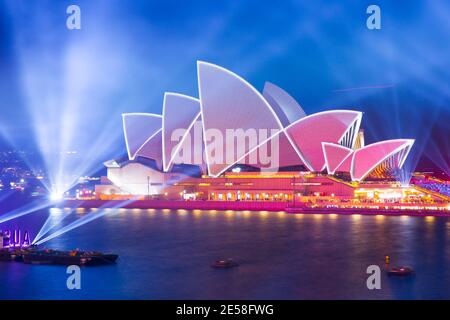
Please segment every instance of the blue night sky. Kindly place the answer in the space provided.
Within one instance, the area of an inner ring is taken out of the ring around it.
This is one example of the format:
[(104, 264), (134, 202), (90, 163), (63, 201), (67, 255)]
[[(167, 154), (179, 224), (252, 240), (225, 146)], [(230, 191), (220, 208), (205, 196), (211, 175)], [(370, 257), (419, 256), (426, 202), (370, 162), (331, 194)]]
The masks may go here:
[[(48, 149), (55, 151), (76, 150), (88, 153), (91, 161), (100, 162), (125, 151), (120, 116), (122, 112), (161, 112), (164, 91), (174, 91), (197, 97), (196, 60), (203, 60), (221, 65), (242, 76), (261, 91), (266, 79), (282, 87), (298, 101), (308, 114), (334, 108), (344, 108), (364, 111), (363, 125), (368, 143), (391, 138), (416, 138), (417, 142), (413, 149), (410, 166), (415, 166), (421, 157), (423, 166), (434, 165), (449, 173), (450, 133), (450, 3), (446, 1), (367, 1), (357, 0), (321, 1), (158, 1), (92, 0), (86, 1), (0, 0), (0, 131), (4, 147)], [(67, 30), (66, 25), (66, 7), (74, 3), (81, 7), (82, 30)], [(374, 3), (381, 7), (382, 30), (366, 29), (366, 7)]]

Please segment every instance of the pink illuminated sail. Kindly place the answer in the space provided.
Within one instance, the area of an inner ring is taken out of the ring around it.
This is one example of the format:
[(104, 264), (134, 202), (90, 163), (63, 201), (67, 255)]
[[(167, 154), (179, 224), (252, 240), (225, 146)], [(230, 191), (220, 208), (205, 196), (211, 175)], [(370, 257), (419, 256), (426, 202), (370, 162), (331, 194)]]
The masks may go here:
[(349, 148), (336, 144), (324, 142), (322, 144), (325, 161), (328, 174), (334, 174), (337, 169), (344, 163), (347, 158), (351, 157), (353, 150)]
[(310, 170), (318, 172), (322, 171), (325, 167), (325, 160), (322, 148), (322, 142), (326, 142), (340, 144), (349, 148), (353, 147), (354, 141), (359, 128), (362, 115), (361, 112), (346, 110), (333, 110), (314, 114), (301, 119), (287, 127), (286, 131), (300, 152), (304, 160), (305, 164)]
[(395, 140), (390, 140), (373, 143), (355, 151), (353, 157), (351, 174), (354, 181), (361, 181), (373, 170), (386, 159), (396, 155), (399, 156), (395, 159), (397, 168), (401, 168), (407, 156), (414, 141), (410, 139), (399, 139)]

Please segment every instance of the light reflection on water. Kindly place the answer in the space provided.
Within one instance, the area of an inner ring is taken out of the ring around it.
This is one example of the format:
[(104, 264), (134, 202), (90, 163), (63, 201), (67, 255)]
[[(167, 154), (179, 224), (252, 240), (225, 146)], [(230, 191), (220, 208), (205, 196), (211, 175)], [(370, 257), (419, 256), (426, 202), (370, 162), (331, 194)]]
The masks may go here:
[[(450, 252), (448, 248), (449, 223), (447, 218), (396, 217), (355, 215), (290, 214), (282, 212), (267, 212), (199, 210), (108, 209), (109, 213), (101, 218), (49, 241), (45, 246), (64, 249), (79, 248), (118, 252), (120, 260), (116, 266), (83, 268), (83, 291), (70, 291), (65, 289), (66, 274), (64, 267), (0, 263), (0, 298), (47, 298), (51, 299), (94, 298), (191, 299), (325, 299), (450, 298), (448, 286), (450, 282)], [(382, 278), (382, 290), (370, 290), (366, 288), (366, 267), (377, 263), (384, 271), (384, 258), (388, 254), (392, 265), (412, 265), (418, 275), (414, 278), (388, 278), (384, 272)], [(209, 266), (215, 259), (232, 257), (241, 264), (232, 270), (213, 270)], [(78, 217), (74, 214), (61, 222), (64, 226)], [(81, 216), (91, 213), (87, 210)]]

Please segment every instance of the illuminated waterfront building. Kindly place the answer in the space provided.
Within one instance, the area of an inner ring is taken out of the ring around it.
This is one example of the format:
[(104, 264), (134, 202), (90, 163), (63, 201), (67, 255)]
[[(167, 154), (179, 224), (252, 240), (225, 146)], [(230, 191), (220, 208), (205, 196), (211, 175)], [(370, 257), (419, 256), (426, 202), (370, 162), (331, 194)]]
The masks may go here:
[[(361, 126), (362, 112), (350, 110), (333, 110), (307, 115), (296, 101), (285, 91), (273, 84), (267, 82), (262, 94), (239, 76), (219, 66), (203, 62), (198, 62), (199, 99), (175, 93), (165, 93), (162, 115), (137, 113), (123, 114), (123, 126), (128, 155), (126, 160), (113, 160), (105, 162), (108, 174), (96, 188), (97, 197), (103, 199), (126, 198), (135, 196), (162, 199), (247, 200), (293, 201), (297, 199), (305, 201), (317, 198), (346, 200), (362, 198), (371, 199), (396, 200), (397, 195), (411, 199), (424, 196), (422, 192), (401, 186), (394, 178), (394, 173), (401, 169), (414, 143), (413, 139), (395, 139), (366, 144)], [(222, 158), (217, 161), (217, 154), (223, 152)], [(240, 139), (245, 142), (240, 145), (234, 144)]]

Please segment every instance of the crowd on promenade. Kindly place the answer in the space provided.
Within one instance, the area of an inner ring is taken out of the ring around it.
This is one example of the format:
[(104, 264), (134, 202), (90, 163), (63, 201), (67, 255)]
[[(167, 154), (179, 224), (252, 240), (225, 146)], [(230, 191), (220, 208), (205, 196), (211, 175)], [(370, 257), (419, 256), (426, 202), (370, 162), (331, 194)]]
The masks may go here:
[(422, 179), (414, 183), (420, 187), (448, 196), (450, 196), (450, 181), (437, 181), (429, 179)]

